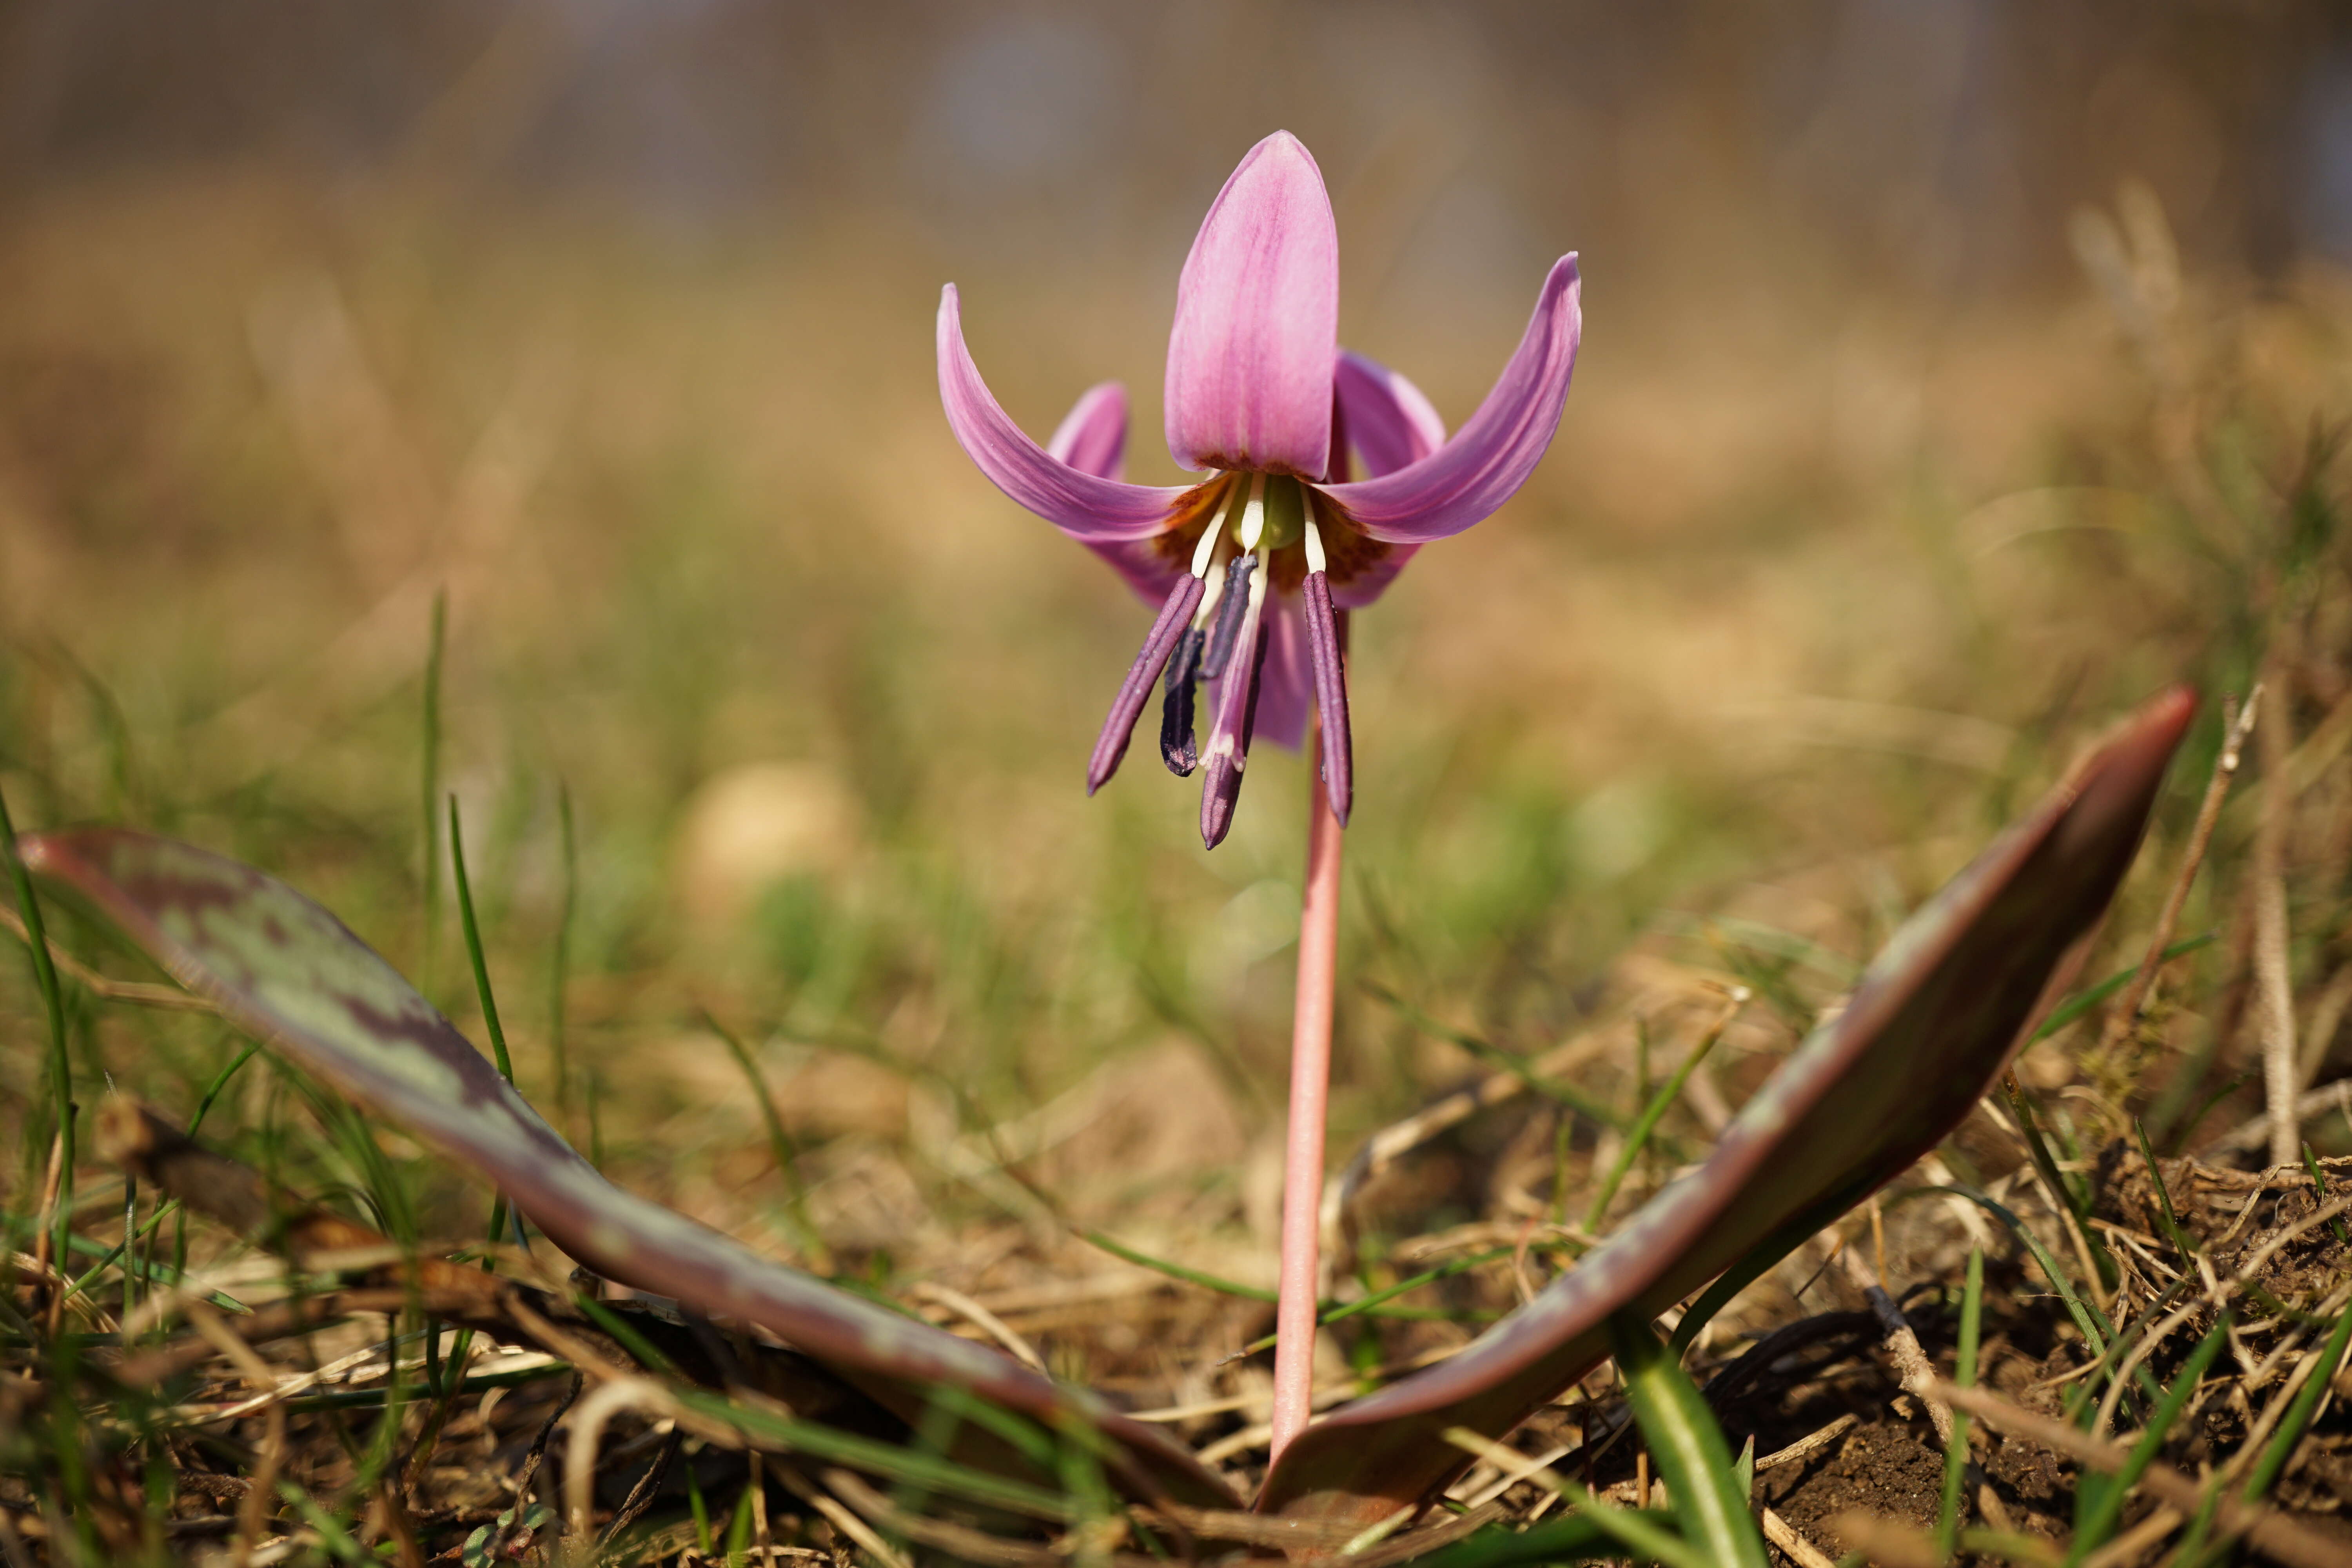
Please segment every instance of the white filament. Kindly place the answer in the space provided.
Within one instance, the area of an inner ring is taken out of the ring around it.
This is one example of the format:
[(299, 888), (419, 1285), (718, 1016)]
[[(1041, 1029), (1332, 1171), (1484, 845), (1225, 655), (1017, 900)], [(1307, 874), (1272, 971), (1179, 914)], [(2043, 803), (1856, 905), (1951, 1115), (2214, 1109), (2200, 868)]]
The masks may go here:
[(1243, 551), (1255, 551), (1259, 542), (1265, 528), (1264, 475), (1252, 475), (1245, 508), (1237, 535), (1238, 543)]
[(1301, 491), (1305, 521), (1303, 544), (1307, 571), (1311, 574), (1327, 573), (1327, 562), (1319, 529), (1316, 520), (1310, 490), (1302, 485)]
[(1205, 628), (1209, 624), (1221, 599), (1229, 574), (1228, 563), (1216, 563), (1207, 568), (1205, 588), (1200, 604), (1194, 614), (1192, 624), (1196, 628)]

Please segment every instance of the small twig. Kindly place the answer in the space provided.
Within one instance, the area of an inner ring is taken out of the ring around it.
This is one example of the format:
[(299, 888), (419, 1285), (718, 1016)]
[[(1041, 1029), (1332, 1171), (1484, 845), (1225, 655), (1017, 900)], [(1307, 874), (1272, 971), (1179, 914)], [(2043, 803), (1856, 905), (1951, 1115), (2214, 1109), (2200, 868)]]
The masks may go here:
[(1849, 1411), (1812, 1433), (1780, 1449), (1759, 1458), (1754, 1468), (1758, 1473), (1803, 1460), (1837, 1439), (1859, 1424), (1860, 1417)]
[(2263, 689), (2258, 683), (2249, 693), (2242, 708), (2231, 714), (2232, 702), (2225, 699), (2223, 742), (2190, 832), (2179, 871), (2165, 899), (2143, 961), (2108, 1013), (2094, 1056), (2104, 1058), (2137, 1026), (2197, 873), (2205, 856), (2223, 802), (2241, 764), (2243, 742), (2255, 723)]
[(763, 1568), (773, 1568), (774, 1552), (768, 1514), (763, 1456), (755, 1450), (748, 1456), (748, 1476), (746, 1491), (752, 1520), (752, 1549)]
[[(514, 1483), (515, 1504), (506, 1526), (494, 1531), (488, 1555), (494, 1561), (503, 1552), (507, 1542), (520, 1526), (528, 1510), (529, 1495), (556, 1426), (579, 1398), (584, 1381), (583, 1374), (575, 1370), (561, 1400), (547, 1417), (530, 1446)], [(602, 1425), (601, 1417), (586, 1432), (592, 1462), (596, 1435)], [(583, 1423), (575, 1423), (572, 1449), (576, 1453)]]
[[(2118, 1474), (2132, 1457), (2125, 1447), (2103, 1442), (2066, 1424), (2029, 1412), (1983, 1390), (1937, 1383), (1936, 1395), (1993, 1426), (2105, 1474)], [(2340, 1544), (2276, 1510), (2249, 1507), (2224, 1494), (2218, 1500), (2218, 1521), (2232, 1532), (2247, 1536), (2256, 1546), (2290, 1568), (2340, 1568), (2344, 1559)], [(2205, 1488), (2185, 1474), (2159, 1461), (2148, 1464), (2138, 1483), (2168, 1506), (2193, 1516), (2208, 1504)]]
[(673, 1423), (655, 1461), (632, 1489), (600, 1538), (600, 1544), (608, 1545), (640, 1517), (652, 1503), (682, 1447), (685, 1433)]
[(1760, 1510), (1760, 1522), (1767, 1540), (1802, 1568), (1836, 1568), (1836, 1562), (1798, 1531), (1772, 1509), (1766, 1507)]
[(1952, 1439), (1952, 1416), (1950, 1409), (1927, 1393), (1937, 1381), (1935, 1371), (1908, 1321), (1885, 1289), (1859, 1248), (1849, 1245), (1842, 1252), (1843, 1266), (1851, 1281), (1862, 1290), (1885, 1331), (1885, 1342), (1897, 1366), (1901, 1388), (1919, 1398), (1926, 1406), (1940, 1438), (1948, 1447)]

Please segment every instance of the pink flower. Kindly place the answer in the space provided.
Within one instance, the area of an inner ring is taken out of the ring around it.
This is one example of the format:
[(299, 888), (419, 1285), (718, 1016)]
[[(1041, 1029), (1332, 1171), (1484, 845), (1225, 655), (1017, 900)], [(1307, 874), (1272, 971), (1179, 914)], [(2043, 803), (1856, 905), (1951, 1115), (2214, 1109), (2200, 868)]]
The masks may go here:
[[(944, 289), (938, 322), (939, 374), (947, 418), (967, 454), (1009, 497), (1096, 551), (1160, 612), (1116, 700), (1088, 764), (1089, 795), (1115, 772), (1152, 687), (1165, 675), (1162, 758), (1181, 776), (1206, 762), (1201, 831), (1212, 848), (1227, 834), (1254, 734), (1297, 744), (1310, 691), (1324, 725), (1326, 798), (1343, 823), (1352, 802), (1351, 755), (1337, 612), (1370, 604), (1422, 544), (1462, 531), (1495, 512), (1527, 479), (1557, 430), (1580, 336), (1580, 279), (1573, 253), (1552, 266), (1522, 342), (1482, 406), (1449, 441), (1430, 403), (1402, 376), (1337, 347), (1337, 230), (1318, 168), (1296, 137), (1278, 132), (1249, 151), (1209, 210), (1181, 277), (1165, 380), (1166, 437), (1178, 465), (1210, 476), (1192, 487), (1144, 487), (1121, 482), (1127, 403), (1116, 383), (1090, 389), (1043, 448), (1013, 424), (986, 387), (962, 338), (956, 289)], [(1211, 687), (1213, 721), (1205, 754), (1195, 753), (1194, 692)], [(1350, 479), (1351, 447), (1369, 477)]]

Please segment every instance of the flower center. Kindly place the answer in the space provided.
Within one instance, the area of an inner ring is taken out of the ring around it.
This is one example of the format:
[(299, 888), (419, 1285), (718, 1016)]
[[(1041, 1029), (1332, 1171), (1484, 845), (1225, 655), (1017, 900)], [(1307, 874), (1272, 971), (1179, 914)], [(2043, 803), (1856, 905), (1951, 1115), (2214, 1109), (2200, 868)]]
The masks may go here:
[[(1336, 590), (1372, 569), (1388, 555), (1391, 547), (1357, 531), (1327, 496), (1317, 493), (1311, 505), (1327, 560), (1318, 565), (1308, 563), (1304, 546), (1308, 504), (1306, 483), (1289, 475), (1222, 470), (1184, 494), (1174, 510), (1169, 528), (1152, 542), (1169, 565), (1209, 576), (1214, 595), (1215, 570), (1244, 551), (1258, 553), (1271, 591), (1297, 595), (1308, 571), (1323, 569)], [(1203, 539), (1213, 536), (1210, 560), (1197, 560)], [(1259, 492), (1255, 506), (1248, 500), (1254, 485)]]

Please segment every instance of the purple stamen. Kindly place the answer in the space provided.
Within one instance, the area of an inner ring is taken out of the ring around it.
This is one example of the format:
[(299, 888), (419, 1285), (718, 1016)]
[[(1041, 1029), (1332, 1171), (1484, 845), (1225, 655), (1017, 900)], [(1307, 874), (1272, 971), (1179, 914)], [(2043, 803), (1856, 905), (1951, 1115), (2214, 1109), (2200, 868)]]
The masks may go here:
[(1188, 776), (1198, 765), (1199, 758), (1194, 737), (1195, 689), (1205, 642), (1203, 631), (1189, 626), (1179, 641), (1167, 667), (1160, 742), (1164, 763), (1177, 777)]
[(1248, 606), (1250, 578), (1257, 561), (1253, 553), (1241, 553), (1230, 563), (1200, 673), (1202, 679), (1216, 680), (1222, 678), (1242, 630), (1243, 620)]
[(1318, 570), (1307, 574), (1302, 589), (1315, 692), (1322, 728), (1322, 774), (1329, 807), (1343, 827), (1348, 822), (1352, 803), (1352, 758), (1344, 664), (1327, 574)]
[(1207, 761), (1201, 815), (1201, 827), (1205, 848), (1214, 849), (1230, 831), (1252, 737), (1263, 669), (1270, 640), (1260, 617), (1254, 615), (1241, 635), (1251, 642), (1246, 680), (1237, 668), (1220, 689), (1216, 724)]
[(1178, 579), (1116, 698), (1089, 761), (1087, 791), (1090, 796), (1115, 773), (1127, 749), (1135, 722), (1176, 645), (1185, 632), (1204, 592), (1203, 580), (1187, 574)]

